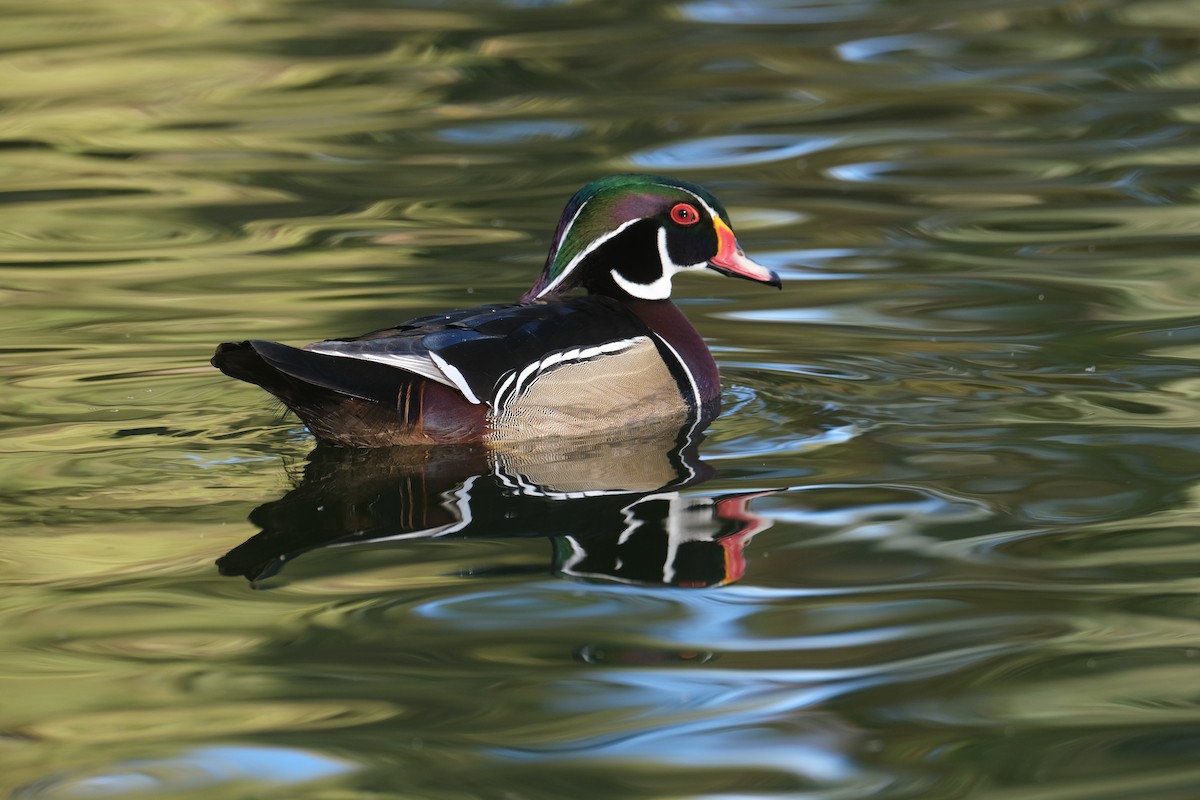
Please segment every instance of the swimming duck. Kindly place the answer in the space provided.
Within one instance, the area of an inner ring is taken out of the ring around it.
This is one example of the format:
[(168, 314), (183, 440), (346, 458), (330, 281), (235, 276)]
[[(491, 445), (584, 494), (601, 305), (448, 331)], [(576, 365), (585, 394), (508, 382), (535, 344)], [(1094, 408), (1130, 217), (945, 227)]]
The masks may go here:
[[(518, 303), (486, 305), (418, 318), (394, 327), (351, 338), (325, 340), (297, 348), (271, 341), (253, 340), (219, 345), (211, 363), (225, 374), (260, 386), (294, 411), (318, 440), (338, 446), (368, 447), (414, 444), (504, 443), (560, 436), (600, 435), (643, 423), (712, 418), (719, 403), (720, 384), (716, 363), (701, 337), (670, 299), (673, 276), (680, 272), (706, 269), (779, 287), (779, 275), (747, 258), (738, 244), (722, 204), (702, 187), (676, 179), (642, 174), (604, 176), (580, 189), (565, 206), (541, 275)], [(588, 294), (567, 295), (578, 287)]]

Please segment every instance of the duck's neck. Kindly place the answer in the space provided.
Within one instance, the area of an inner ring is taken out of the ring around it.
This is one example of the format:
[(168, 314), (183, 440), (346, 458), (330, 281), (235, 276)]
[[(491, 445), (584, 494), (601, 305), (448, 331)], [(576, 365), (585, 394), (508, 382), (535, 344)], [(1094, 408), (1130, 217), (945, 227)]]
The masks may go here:
[(694, 380), (701, 397), (701, 404), (714, 402), (720, 396), (720, 381), (716, 363), (703, 339), (680, 309), (669, 300), (641, 300), (629, 298), (622, 301), (648, 328), (664, 340), (680, 357)]

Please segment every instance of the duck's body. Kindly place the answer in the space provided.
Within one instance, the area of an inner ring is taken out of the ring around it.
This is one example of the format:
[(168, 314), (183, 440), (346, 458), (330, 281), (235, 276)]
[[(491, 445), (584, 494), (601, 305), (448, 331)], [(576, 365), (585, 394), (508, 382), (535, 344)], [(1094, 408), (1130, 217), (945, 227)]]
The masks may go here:
[[(259, 385), (292, 408), (319, 440), (345, 446), (518, 441), (542, 437), (592, 434), (660, 420), (711, 417), (718, 403), (720, 388), (716, 365), (701, 337), (669, 297), (673, 272), (705, 268), (778, 286), (778, 276), (742, 255), (718, 201), (698, 186), (655, 176), (631, 175), (601, 179), (580, 190), (566, 208), (542, 276), (518, 304), (483, 306), (417, 319), (360, 337), (322, 341), (301, 349), (263, 340), (221, 344), (211, 362), (228, 375)], [(576, 285), (588, 289), (587, 296), (565, 296)]]
[(582, 435), (658, 419), (710, 413), (720, 391), (716, 366), (699, 335), (671, 301), (617, 301), (599, 294), (517, 305), (482, 306), (419, 319), (357, 338), (319, 342), (299, 349), (266, 340), (221, 345), (213, 362), (226, 373), (264, 387), (297, 413), (318, 439), (339, 445), (364, 446), (518, 440), (554, 435)]

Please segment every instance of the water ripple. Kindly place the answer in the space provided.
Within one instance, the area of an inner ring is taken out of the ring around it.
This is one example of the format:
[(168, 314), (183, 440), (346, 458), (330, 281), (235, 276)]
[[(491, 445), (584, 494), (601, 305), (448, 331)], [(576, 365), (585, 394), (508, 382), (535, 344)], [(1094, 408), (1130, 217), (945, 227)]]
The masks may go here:
[(1114, 207), (1106, 209), (1092, 206), (1078, 209), (1065, 208), (935, 215), (922, 220), (917, 227), (920, 232), (934, 239), (967, 243), (1004, 243), (1012, 246), (1019, 242), (1030, 244), (1049, 242), (1069, 244), (1079, 242), (1091, 244), (1097, 250), (1108, 251), (1119, 245), (1140, 240), (1153, 240), (1153, 245), (1160, 248), (1169, 243), (1192, 244), (1200, 237), (1200, 224), (1187, 208)]
[(846, 141), (846, 137), (806, 137), (775, 135), (738, 135), (689, 140), (631, 154), (628, 158), (635, 167), (651, 169), (671, 169), (720, 168), (772, 162), (795, 158), (841, 145)]
[(982, 160), (977, 157), (964, 157), (958, 158), (914, 158), (899, 162), (869, 162), (842, 164), (831, 167), (828, 171), (830, 177), (843, 181), (867, 183), (882, 187), (919, 188), (927, 187), (942, 190), (960, 190), (964, 188), (975, 188), (983, 192), (994, 193), (1007, 187), (1044, 190), (1050, 185), (1063, 182), (1064, 178), (1077, 175), (1084, 169), (1083, 164), (1059, 160), (1024, 158), (1009, 158), (1002, 160)]
[(39, 780), (18, 790), (12, 797), (22, 800), (92, 800), (111, 797), (160, 797), (181, 792), (216, 791), (232, 783), (261, 783), (279, 785), (290, 785), (355, 771), (356, 765), (342, 759), (294, 748), (241, 745), (196, 747), (171, 757), (132, 759), (116, 763), (105, 769), (95, 768), (57, 775)]
[(879, 4), (873, 0), (848, 0), (844, 2), (833, 2), (825, 0), (701, 0), (683, 5), (681, 11), (687, 18), (706, 23), (722, 25), (810, 25), (852, 21), (863, 17), (878, 9)]
[(116, 742), (191, 739), (212, 736), (246, 735), (253, 732), (286, 730), (293, 731), (338, 729), (374, 723), (394, 718), (401, 711), (385, 702), (283, 701), (273, 702), (212, 703), (192, 708), (182, 717), (175, 708), (151, 708), (82, 712), (63, 718), (46, 718), (27, 726), (24, 733), (42, 739), (75, 744), (96, 744)]
[(449, 142), (473, 145), (493, 145), (524, 142), (543, 139), (567, 139), (579, 136), (584, 129), (581, 125), (560, 120), (523, 120), (521, 121), (502, 121), (447, 128), (439, 132), (438, 137)]

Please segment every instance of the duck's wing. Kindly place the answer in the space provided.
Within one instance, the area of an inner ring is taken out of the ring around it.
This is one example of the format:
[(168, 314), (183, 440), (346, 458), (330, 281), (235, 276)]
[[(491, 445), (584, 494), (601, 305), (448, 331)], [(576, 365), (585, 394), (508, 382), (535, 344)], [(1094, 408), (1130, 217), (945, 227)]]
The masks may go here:
[(443, 370), (425, 343), (425, 337), (456, 325), (465, 324), (480, 314), (490, 313), (495, 314), (513, 306), (496, 306), (483, 306), (414, 319), (397, 326), (379, 330), (359, 336), (326, 340), (308, 345), (302, 348), (308, 352), (380, 364), (420, 376), (462, 390)]
[(500, 396), (565, 360), (583, 360), (617, 352), (645, 340), (650, 334), (643, 322), (619, 302), (600, 296), (584, 296), (520, 305), (483, 306), (416, 319), (395, 327), (348, 339), (329, 340), (306, 346), (305, 352), (387, 366), (457, 388), (469, 402), (494, 406)]

